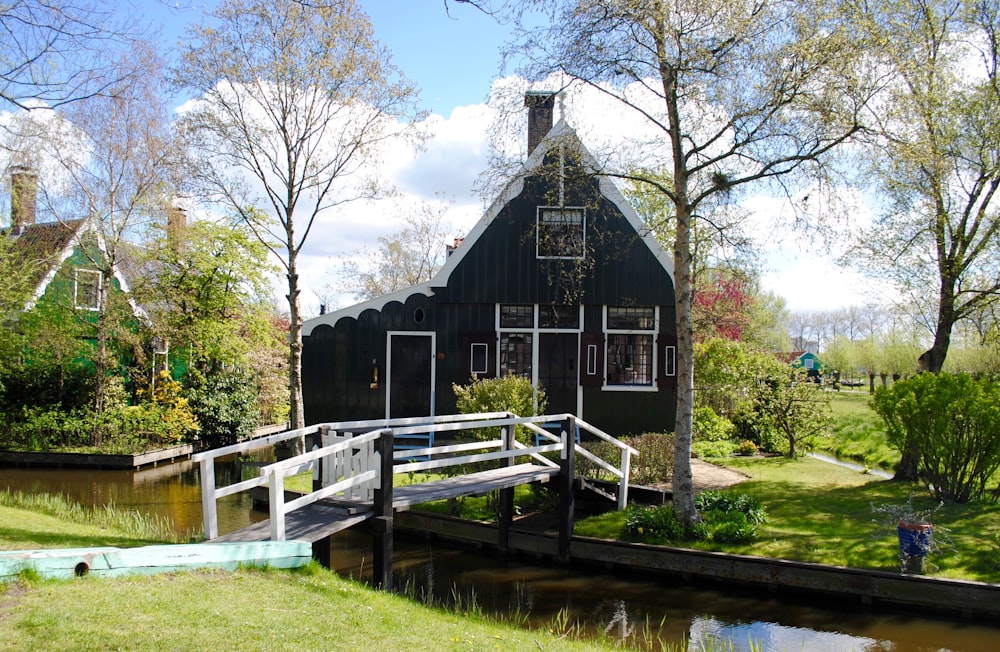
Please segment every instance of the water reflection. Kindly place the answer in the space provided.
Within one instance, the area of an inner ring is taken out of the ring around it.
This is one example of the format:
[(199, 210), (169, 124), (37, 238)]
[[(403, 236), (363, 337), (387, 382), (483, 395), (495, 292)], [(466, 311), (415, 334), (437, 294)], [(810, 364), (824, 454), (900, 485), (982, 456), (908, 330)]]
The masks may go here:
[[(800, 650), (824, 652), (865, 651), (915, 651), (994, 652), (1000, 649), (1000, 629), (988, 625), (935, 620), (916, 616), (869, 611), (859, 604), (827, 603), (791, 598), (777, 600), (762, 590), (742, 590), (716, 585), (693, 586), (671, 579), (631, 573), (609, 573), (559, 567), (548, 562), (537, 566), (515, 561), (503, 561), (468, 550), (396, 536), (395, 581), (409, 595), (448, 604), (475, 602), (488, 613), (525, 620), (535, 626), (550, 625), (563, 609), (569, 623), (578, 623), (589, 632), (619, 636), (625, 631), (642, 638), (646, 632), (668, 645), (679, 645), (686, 641), (690, 650), (702, 650), (701, 644), (713, 638), (731, 642), (735, 652), (747, 651), (787, 652)], [(330, 547), (333, 564), (342, 575), (370, 579), (372, 553), (369, 539), (350, 531), (337, 534)]]
[[(469, 551), (396, 535), (396, 583), (412, 596), (442, 603), (476, 603), (487, 613), (522, 619), (536, 626), (549, 625), (562, 610), (568, 621), (596, 633), (641, 635), (647, 629), (664, 644), (676, 646), (688, 641), (689, 650), (702, 650), (702, 643), (716, 638), (731, 642), (735, 651), (765, 650), (769, 652), (810, 651), (916, 651), (993, 652), (1000, 649), (1000, 628), (974, 623), (963, 623), (867, 611), (860, 605), (820, 604), (794, 599), (776, 600), (765, 592), (679, 584), (676, 579), (562, 568), (549, 562), (538, 565), (496, 559)], [(199, 468), (189, 462), (138, 471), (91, 471), (75, 469), (34, 469), (0, 468), (0, 487), (35, 492), (59, 493), (90, 507), (113, 504), (170, 518), (179, 532), (202, 531)], [(369, 538), (348, 530), (331, 541), (331, 566), (344, 576), (370, 579), (372, 554)], [(219, 501), (220, 532), (228, 532), (265, 518), (266, 514), (252, 511), (249, 497), (242, 493)], [(220, 486), (259, 473), (252, 460), (242, 465), (230, 457), (215, 465)]]
[[(25, 492), (58, 494), (87, 507), (113, 505), (168, 519), (179, 534), (201, 536), (203, 529), (199, 467), (188, 460), (177, 463), (135, 470), (101, 470), (66, 468), (0, 468), (0, 489), (20, 490)], [(221, 499), (217, 505), (220, 533), (232, 531), (266, 518), (266, 514), (253, 511), (249, 494), (241, 493)], [(234, 456), (218, 460), (214, 469), (219, 486), (235, 482), (238, 475), (249, 478), (258, 471), (252, 464), (242, 464)]]

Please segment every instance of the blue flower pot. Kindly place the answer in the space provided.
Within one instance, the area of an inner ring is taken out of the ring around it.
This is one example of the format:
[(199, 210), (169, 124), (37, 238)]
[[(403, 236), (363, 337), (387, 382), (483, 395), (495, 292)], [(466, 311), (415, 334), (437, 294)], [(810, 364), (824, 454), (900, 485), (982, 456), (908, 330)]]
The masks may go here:
[(933, 526), (929, 524), (900, 522), (897, 528), (900, 550), (902, 554), (908, 557), (922, 557), (926, 556), (930, 548), (933, 534)]

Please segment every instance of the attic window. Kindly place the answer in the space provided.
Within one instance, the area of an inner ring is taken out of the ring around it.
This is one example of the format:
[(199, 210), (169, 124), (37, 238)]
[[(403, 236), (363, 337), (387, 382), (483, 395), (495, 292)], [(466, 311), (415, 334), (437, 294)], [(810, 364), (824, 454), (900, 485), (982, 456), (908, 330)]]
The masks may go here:
[(580, 259), (584, 257), (585, 247), (585, 213), (583, 208), (551, 208), (539, 207), (537, 217), (536, 242), (537, 258), (574, 259)]
[(74, 290), (74, 304), (77, 309), (96, 311), (100, 309), (100, 293), (102, 281), (102, 276), (100, 272), (95, 270), (87, 270), (75, 269)]

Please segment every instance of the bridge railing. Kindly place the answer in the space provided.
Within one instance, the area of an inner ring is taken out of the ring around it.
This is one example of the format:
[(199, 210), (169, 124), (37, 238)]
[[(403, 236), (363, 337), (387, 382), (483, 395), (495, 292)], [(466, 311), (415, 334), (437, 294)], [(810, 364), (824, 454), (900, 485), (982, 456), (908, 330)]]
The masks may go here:
[[(498, 428), (499, 438), (416, 448), (411, 445), (393, 452), (393, 474), (443, 470), (449, 467), (485, 462), (511, 464), (515, 458), (527, 456), (547, 466), (559, 466), (545, 454), (558, 453), (564, 458), (572, 450), (619, 479), (618, 505), (621, 510), (626, 504), (631, 456), (639, 452), (570, 414), (520, 417), (508, 412), (340, 422), (319, 424), (197, 454), (192, 459), (201, 464), (203, 513), (206, 540), (218, 537), (216, 501), (220, 498), (266, 484), (269, 489), (271, 539), (284, 539), (285, 514), (325, 498), (338, 497), (349, 500), (371, 500), (375, 489), (392, 480), (381, 478), (375, 443), (383, 435), (391, 432), (393, 437), (428, 433), (441, 434), (488, 428)], [(253, 450), (309, 435), (317, 435), (321, 445), (308, 452), (262, 467), (258, 477), (221, 487), (215, 487), (214, 461), (219, 457)], [(620, 449), (620, 466), (616, 467), (581, 446), (570, 443), (571, 435), (576, 440), (578, 430), (582, 430)], [(284, 478), (306, 471), (313, 472), (315, 490), (285, 503)], [(513, 430), (521, 425), (537, 435), (534, 447), (518, 443)], [(560, 427), (560, 435), (554, 435), (542, 426)]]

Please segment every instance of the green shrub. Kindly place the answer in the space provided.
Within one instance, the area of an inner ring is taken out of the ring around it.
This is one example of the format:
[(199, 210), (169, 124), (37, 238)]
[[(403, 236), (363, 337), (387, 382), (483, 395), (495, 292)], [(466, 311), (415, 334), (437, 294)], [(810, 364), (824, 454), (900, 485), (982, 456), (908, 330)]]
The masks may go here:
[(206, 446), (217, 447), (233, 444), (250, 437), (258, 426), (260, 412), (257, 399), (257, 385), (252, 374), (238, 369), (229, 369), (205, 375), (194, 371), (185, 377), (184, 382), (190, 406), (200, 426), (199, 438)]
[[(465, 414), (496, 412), (511, 412), (519, 416), (529, 416), (544, 413), (547, 403), (544, 390), (535, 387), (527, 378), (510, 375), (491, 379), (474, 379), (468, 385), (462, 386), (453, 383), (453, 390), (456, 396), (456, 405), (459, 412)], [(533, 439), (531, 431), (518, 425), (516, 429), (516, 437), (522, 444), (530, 444)], [(482, 440), (490, 440), (498, 437), (497, 428), (475, 430), (473, 435)]]
[(715, 511), (725, 514), (734, 513), (741, 513), (747, 522), (755, 525), (765, 523), (767, 519), (766, 511), (758, 499), (745, 493), (735, 494), (730, 494), (715, 490), (706, 490), (699, 494), (696, 500), (696, 507), (703, 514)]
[(749, 522), (746, 516), (737, 510), (732, 512), (714, 512), (713, 521), (705, 520), (712, 526), (710, 538), (714, 542), (722, 544), (739, 544), (750, 543), (756, 538), (757, 530), (756, 525)]
[(737, 429), (732, 422), (716, 413), (711, 407), (704, 406), (694, 408), (693, 419), (693, 435), (694, 441), (722, 441), (731, 439)]
[(739, 455), (746, 456), (755, 456), (758, 452), (758, 447), (751, 441), (742, 439), (736, 447), (736, 451)]
[(937, 499), (966, 503), (972, 500), (998, 501), (998, 492), (990, 491), (987, 485), (1000, 467), (1000, 384), (992, 380), (976, 380), (966, 374), (937, 374), (923, 373), (877, 390), (872, 404), (876, 412), (884, 419), (889, 442), (902, 452), (909, 451), (917, 456), (919, 475)]
[(651, 485), (669, 480), (672, 476), (674, 453), (674, 438), (672, 434), (656, 433), (646, 433), (638, 436), (625, 437), (621, 440), (638, 451), (639, 455), (632, 458), (631, 466), (630, 483), (644, 485)]
[(699, 458), (726, 458), (731, 456), (737, 452), (737, 444), (730, 440), (724, 440), (722, 441), (697, 441), (692, 443), (692, 451), (695, 456)]
[(660, 543), (683, 540), (685, 531), (682, 524), (676, 520), (671, 506), (649, 507), (631, 505), (626, 509), (625, 518), (625, 531), (631, 537), (649, 543)]

